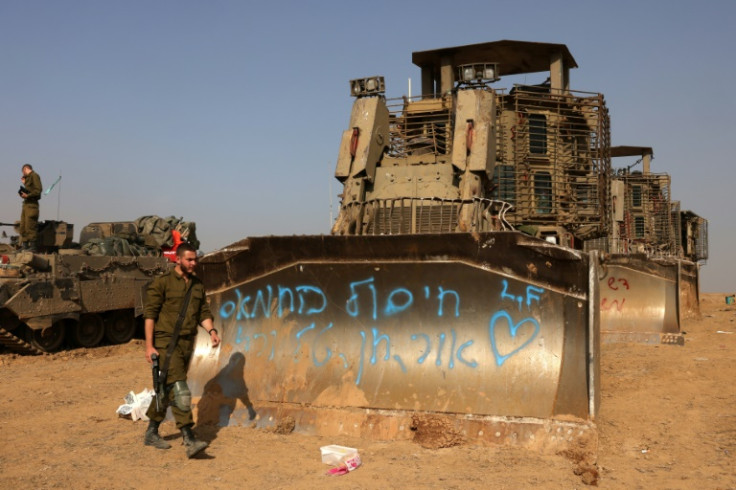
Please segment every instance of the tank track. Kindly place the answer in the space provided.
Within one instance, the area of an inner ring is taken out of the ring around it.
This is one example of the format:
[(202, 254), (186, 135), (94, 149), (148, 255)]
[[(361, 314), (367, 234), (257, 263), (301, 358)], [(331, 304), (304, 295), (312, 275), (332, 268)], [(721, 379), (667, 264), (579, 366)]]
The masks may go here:
[(29, 343), (23, 340), (4, 329), (5, 328), (0, 327), (0, 344), (9, 350), (17, 353), (29, 355), (44, 355), (45, 353), (41, 350), (35, 347)]

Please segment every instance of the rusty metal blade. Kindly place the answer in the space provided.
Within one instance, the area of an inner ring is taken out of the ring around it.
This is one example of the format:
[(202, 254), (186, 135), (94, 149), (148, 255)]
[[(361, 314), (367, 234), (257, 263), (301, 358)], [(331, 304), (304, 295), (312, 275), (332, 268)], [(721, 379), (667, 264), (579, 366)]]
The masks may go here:
[(600, 280), (601, 301), (600, 305), (602, 341), (607, 342), (631, 342), (680, 345), (685, 344), (681, 332), (681, 318), (697, 312), (698, 270), (697, 264), (680, 260), (654, 260), (636, 256), (614, 256), (605, 257)]
[[(351, 237), (324, 236), (251, 238), (203, 258), (200, 269), (224, 345), (211, 352), (206, 338), (199, 338), (190, 370), (190, 384), (198, 403), (200, 423), (273, 425), (286, 413), (296, 418), (299, 430), (324, 433), (329, 426), (334, 431), (395, 439), (413, 413), (435, 414), (466, 420), (461, 425), (477, 434), (490, 418), (507, 428), (533, 418), (544, 431), (554, 431), (545, 421), (556, 418), (586, 423), (593, 418), (591, 396), (596, 379), (590, 375), (590, 359), (596, 359), (595, 342), (589, 342), (588, 256), (514, 233), (499, 233), (450, 235)], [(394, 422), (386, 422), (380, 415), (394, 415)]]

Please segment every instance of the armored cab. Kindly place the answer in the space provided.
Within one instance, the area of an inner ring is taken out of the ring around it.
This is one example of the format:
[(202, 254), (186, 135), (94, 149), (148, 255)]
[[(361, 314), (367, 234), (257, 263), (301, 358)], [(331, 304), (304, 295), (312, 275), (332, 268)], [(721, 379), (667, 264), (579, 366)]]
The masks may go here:
[[(569, 89), (569, 70), (578, 66), (565, 45), (511, 41), (488, 43), (413, 53), (412, 61), (422, 69), (422, 95), (386, 100), (380, 76), (350, 82), (355, 99), (349, 128), (344, 132), (335, 176), (344, 184), (341, 211), (332, 231), (337, 234), (443, 233), (521, 228), (527, 233), (561, 245), (581, 249), (585, 241), (609, 234), (608, 192), (610, 131), (608, 111), (602, 94), (575, 92)], [(504, 76), (548, 72), (547, 81), (534, 85), (514, 85), (509, 90), (494, 86)]]

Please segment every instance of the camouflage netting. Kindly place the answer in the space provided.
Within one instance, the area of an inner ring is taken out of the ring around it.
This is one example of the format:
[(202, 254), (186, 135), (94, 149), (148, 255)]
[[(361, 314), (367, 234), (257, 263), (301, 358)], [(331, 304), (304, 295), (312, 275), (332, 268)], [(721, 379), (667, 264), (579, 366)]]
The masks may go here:
[(95, 238), (91, 239), (81, 247), (83, 251), (89, 255), (118, 256), (157, 256), (161, 255), (161, 250), (130, 242), (124, 238), (114, 236), (103, 238)]
[(135, 221), (139, 236), (144, 238), (145, 245), (151, 247), (159, 247), (163, 246), (172, 247), (174, 243), (173, 237), (171, 231), (175, 230), (179, 232), (183, 240), (188, 242), (199, 250), (200, 243), (196, 237), (196, 227), (194, 222), (187, 222), (173, 216), (163, 218), (156, 216), (144, 216), (139, 218)]
[(188, 222), (173, 216), (162, 218), (158, 216), (143, 216), (135, 220), (136, 234), (129, 231), (119, 233), (114, 236), (103, 238), (93, 238), (84, 243), (81, 248), (89, 255), (120, 256), (160, 256), (162, 252), (161, 247), (174, 247), (174, 242), (172, 231), (176, 230), (180, 233), (182, 240), (188, 242), (199, 250), (200, 243), (196, 237), (196, 227), (194, 222)]

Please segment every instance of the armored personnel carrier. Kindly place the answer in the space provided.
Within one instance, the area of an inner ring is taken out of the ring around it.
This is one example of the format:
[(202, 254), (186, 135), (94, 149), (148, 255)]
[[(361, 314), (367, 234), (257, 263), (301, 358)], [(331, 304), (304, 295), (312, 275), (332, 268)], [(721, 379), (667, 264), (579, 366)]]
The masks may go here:
[[(159, 217), (144, 217), (135, 222), (93, 223), (82, 229), (80, 244), (72, 244), (73, 226), (64, 222), (48, 221), (41, 224), (39, 231), (38, 252), (6, 250), (0, 257), (0, 346), (19, 353), (37, 354), (55, 351), (64, 345), (92, 347), (103, 341), (114, 344), (127, 342), (134, 336), (142, 310), (146, 285), (156, 276), (170, 269), (172, 265), (170, 253), (181, 239), (182, 234)], [(196, 241), (191, 223), (186, 223), (184, 236)]]

